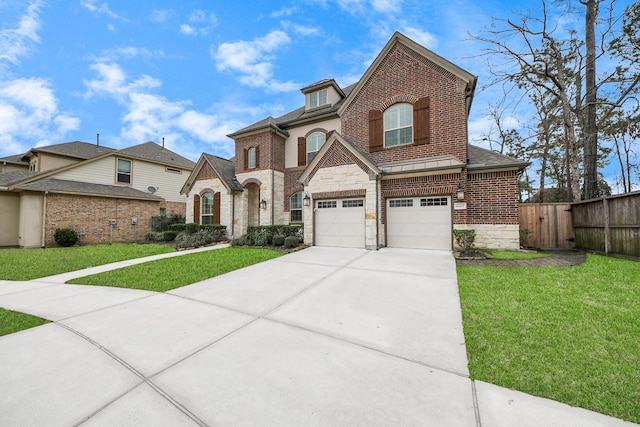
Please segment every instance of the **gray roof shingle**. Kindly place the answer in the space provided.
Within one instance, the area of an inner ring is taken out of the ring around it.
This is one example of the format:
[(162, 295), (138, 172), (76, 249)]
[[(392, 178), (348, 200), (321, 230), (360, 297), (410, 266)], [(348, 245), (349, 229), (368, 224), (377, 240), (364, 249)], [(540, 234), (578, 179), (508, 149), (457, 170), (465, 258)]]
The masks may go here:
[(467, 166), (469, 170), (476, 170), (498, 168), (516, 167), (521, 170), (527, 167), (530, 163), (486, 149), (474, 145), (468, 144), (468, 162)]
[(179, 167), (184, 169), (193, 170), (195, 163), (188, 159), (151, 141), (121, 150), (117, 152), (123, 154), (167, 165)]
[(28, 166), (29, 164), (27, 161), (23, 160), (25, 154), (21, 154), (17, 155), (14, 155), (1, 158), (0, 159), (0, 163), (4, 163), (20, 165)]
[(145, 199), (157, 201), (164, 200), (161, 197), (125, 186), (121, 186), (97, 184), (51, 178), (46, 178), (15, 187), (19, 190), (36, 191), (43, 191), (67, 193), (78, 194), (89, 194), (99, 196), (107, 196), (124, 198)]
[(235, 174), (235, 159), (228, 160), (210, 154), (204, 153), (204, 156), (221, 178), (231, 190), (238, 191), (242, 191), (243, 189), (242, 185), (237, 181)]
[(111, 148), (79, 141), (75, 141), (64, 143), (32, 148), (29, 152), (40, 152), (60, 155), (85, 160), (93, 158), (115, 150)]
[(17, 170), (8, 172), (0, 174), (0, 187), (7, 187), (18, 183), (27, 179), (38, 175), (38, 173), (25, 170)]

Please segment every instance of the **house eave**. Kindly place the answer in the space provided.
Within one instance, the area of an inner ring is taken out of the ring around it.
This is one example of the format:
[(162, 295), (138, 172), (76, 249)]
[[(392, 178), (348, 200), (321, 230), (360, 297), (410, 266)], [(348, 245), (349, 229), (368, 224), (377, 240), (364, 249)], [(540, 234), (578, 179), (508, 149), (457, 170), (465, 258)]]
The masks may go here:
[(407, 172), (385, 173), (384, 171), (381, 178), (383, 180), (400, 179), (417, 177), (426, 176), (441, 175), (454, 174), (460, 174), (464, 168), (461, 167), (446, 167), (442, 168), (434, 168), (423, 170)]
[(283, 137), (286, 138), (289, 136), (289, 133), (285, 130), (282, 129), (277, 126), (270, 124), (271, 125), (266, 125), (262, 127), (254, 129), (244, 132), (240, 131), (226, 135), (228, 137), (234, 140), (241, 137), (246, 137), (255, 135), (263, 133), (266, 131), (270, 131)]

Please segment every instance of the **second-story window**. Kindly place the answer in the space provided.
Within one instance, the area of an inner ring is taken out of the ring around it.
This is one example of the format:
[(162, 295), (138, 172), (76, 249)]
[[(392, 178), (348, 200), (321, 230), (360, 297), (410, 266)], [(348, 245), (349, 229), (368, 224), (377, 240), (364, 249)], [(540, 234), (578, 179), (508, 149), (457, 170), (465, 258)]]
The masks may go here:
[(248, 163), (247, 168), (251, 169), (252, 168), (256, 168), (256, 147), (252, 147), (248, 149)]
[(322, 89), (322, 90), (309, 94), (309, 108), (312, 108), (320, 106), (327, 104), (327, 89)]
[(132, 161), (123, 159), (117, 159), (117, 183), (131, 184)]
[(307, 138), (306, 143), (307, 152), (306, 159), (307, 166), (313, 159), (317, 154), (324, 144), (326, 138), (324, 132), (314, 132)]
[(394, 105), (386, 110), (383, 117), (384, 125), (384, 147), (391, 147), (413, 143), (413, 108), (411, 104), (400, 103)]

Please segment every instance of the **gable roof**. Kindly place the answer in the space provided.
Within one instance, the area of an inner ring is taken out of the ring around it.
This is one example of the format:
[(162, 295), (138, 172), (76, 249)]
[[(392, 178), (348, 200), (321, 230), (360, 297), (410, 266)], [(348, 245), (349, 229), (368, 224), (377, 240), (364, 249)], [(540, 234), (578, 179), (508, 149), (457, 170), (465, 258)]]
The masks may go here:
[(373, 172), (377, 175), (381, 175), (381, 170), (369, 156), (346, 138), (336, 131), (330, 133), (328, 138), (316, 155), (306, 168), (298, 179), (298, 182), (305, 183), (315, 169), (318, 164), (329, 150), (334, 144), (341, 144)]
[(466, 83), (467, 101), (467, 114), (469, 113), (477, 81), (477, 77), (472, 74), (412, 40), (399, 32), (395, 32), (391, 38), (369, 67), (350, 93), (348, 94), (338, 111), (340, 116), (370, 78), (392, 48), (398, 43), (400, 43), (414, 51), (428, 60), (454, 75)]
[[(308, 112), (304, 106), (276, 118), (270, 116), (260, 121), (248, 126), (226, 136), (231, 138), (235, 138), (258, 131), (262, 131), (270, 128), (282, 134), (286, 137), (290, 135), (286, 129), (294, 125), (301, 124), (305, 122), (333, 116), (336, 116), (338, 110), (343, 104), (346, 98), (351, 92), (356, 85), (354, 84), (341, 89), (336, 83), (335, 85), (339, 90), (338, 92), (344, 94), (344, 97), (333, 105), (329, 105), (323, 108), (315, 109)], [(326, 79), (306, 87), (309, 88), (323, 86), (320, 84), (330, 85), (326, 82), (336, 82), (332, 79)]]
[(227, 160), (207, 153), (203, 153), (188, 177), (179, 194), (185, 194), (190, 191), (198, 175), (206, 163), (211, 167), (220, 179), (224, 186), (230, 191), (242, 191), (243, 187), (236, 178), (235, 173), (235, 158)]
[(468, 144), (468, 152), (467, 150), (468, 160), (467, 167), (469, 171), (477, 170), (496, 169), (516, 169), (521, 170), (527, 167), (531, 163), (505, 155), (473, 145)]
[(119, 150), (117, 150), (117, 153), (171, 166), (181, 167), (180, 168), (192, 170), (195, 166), (194, 162), (186, 158), (151, 141), (145, 143)]
[(1, 158), (0, 159), (0, 163), (14, 164), (17, 165), (28, 166), (29, 164), (28, 162), (23, 159), (24, 158), (26, 154), (20, 154), (18, 155), (14, 155)]
[(11, 186), (19, 183), (29, 178), (34, 177), (39, 175), (39, 173), (33, 172), (26, 170), (16, 170), (0, 174), (0, 188), (7, 188)]
[(106, 185), (51, 178), (47, 178), (14, 187), (18, 190), (59, 193), (70, 194), (92, 195), (106, 197), (128, 198), (128, 199), (161, 201), (165, 199), (161, 197), (125, 186)]
[(74, 142), (69, 142), (39, 147), (35, 147), (29, 150), (22, 158), (29, 157), (30, 154), (35, 154), (39, 152), (69, 157), (84, 160), (92, 158), (114, 151), (114, 149), (107, 147), (80, 141), (72, 141)]

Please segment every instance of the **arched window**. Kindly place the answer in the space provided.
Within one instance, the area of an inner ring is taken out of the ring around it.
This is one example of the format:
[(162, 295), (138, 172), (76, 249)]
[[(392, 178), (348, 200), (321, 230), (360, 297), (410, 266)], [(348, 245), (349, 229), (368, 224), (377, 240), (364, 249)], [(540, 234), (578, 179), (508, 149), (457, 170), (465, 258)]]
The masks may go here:
[(213, 224), (213, 202), (214, 198), (212, 193), (206, 193), (201, 196), (201, 220), (200, 224)]
[(303, 194), (300, 190), (300, 192), (295, 193), (291, 196), (290, 201), (290, 223), (296, 223), (302, 222), (302, 210)]
[(411, 104), (401, 103), (394, 105), (386, 110), (383, 117), (384, 125), (384, 147), (390, 147), (409, 144), (413, 144), (413, 108)]
[(248, 149), (248, 162), (247, 169), (256, 168), (256, 147), (252, 147)]
[(326, 137), (324, 132), (315, 132), (307, 137), (306, 142), (307, 154), (306, 158), (307, 162), (307, 166), (311, 162), (318, 152), (322, 147), (325, 141)]

